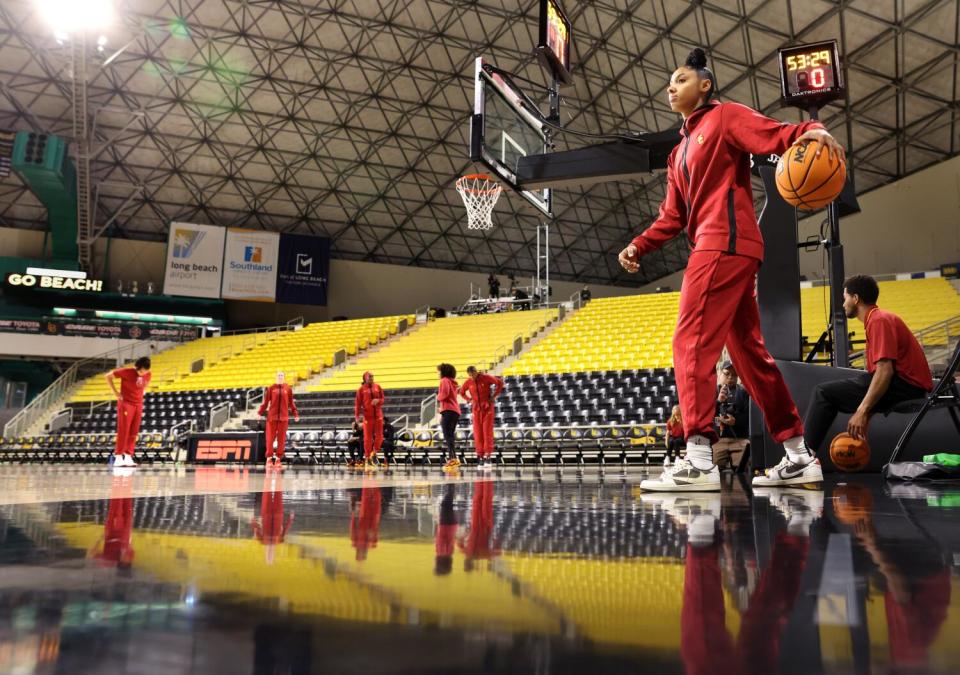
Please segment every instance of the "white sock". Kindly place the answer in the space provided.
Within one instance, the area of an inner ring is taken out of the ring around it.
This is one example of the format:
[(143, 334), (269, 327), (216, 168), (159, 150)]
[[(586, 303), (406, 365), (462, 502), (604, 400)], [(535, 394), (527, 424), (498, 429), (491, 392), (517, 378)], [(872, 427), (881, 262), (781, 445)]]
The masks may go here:
[(783, 444), (788, 458), (792, 463), (804, 465), (814, 460), (813, 454), (807, 447), (803, 436), (796, 436), (786, 440)]
[(686, 455), (687, 460), (696, 468), (702, 470), (710, 470), (714, 466), (711, 443), (709, 439), (700, 435), (694, 435), (687, 438)]

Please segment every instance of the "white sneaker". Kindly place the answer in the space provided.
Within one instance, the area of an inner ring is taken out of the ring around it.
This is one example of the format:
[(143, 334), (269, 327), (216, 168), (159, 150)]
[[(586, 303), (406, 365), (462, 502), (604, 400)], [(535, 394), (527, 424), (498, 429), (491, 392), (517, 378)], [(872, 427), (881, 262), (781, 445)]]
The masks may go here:
[(113, 466), (118, 467), (123, 467), (127, 466), (126, 461), (126, 457), (125, 453), (120, 455), (116, 455), (115, 457)]
[(784, 516), (787, 521), (787, 529), (790, 534), (801, 536), (808, 536), (810, 525), (817, 519), (822, 516), (824, 503), (824, 494), (821, 488), (807, 488), (801, 487), (758, 487), (753, 490), (754, 496), (767, 499), (773, 507), (777, 508)]
[(126, 459), (125, 466), (130, 467), (135, 467), (138, 465), (137, 464), (134, 460), (132, 455), (126, 455)]
[(753, 487), (770, 487), (823, 482), (823, 476), (820, 461), (815, 458), (806, 464), (799, 464), (792, 462), (786, 454), (777, 465), (767, 470), (763, 475), (755, 476), (752, 481)]
[(709, 545), (715, 540), (716, 526), (721, 510), (721, 496), (716, 494), (673, 495), (661, 494), (654, 495), (641, 494), (641, 500), (644, 505), (649, 505), (661, 508), (665, 512), (679, 525), (687, 529), (688, 542), (696, 546)]
[(640, 484), (640, 489), (646, 491), (661, 491), (674, 492), (697, 491), (717, 491), (721, 490), (720, 475), (718, 469), (715, 464), (708, 470), (702, 470), (693, 466), (690, 461), (685, 458), (678, 459), (670, 469), (666, 470), (657, 478), (644, 480)]

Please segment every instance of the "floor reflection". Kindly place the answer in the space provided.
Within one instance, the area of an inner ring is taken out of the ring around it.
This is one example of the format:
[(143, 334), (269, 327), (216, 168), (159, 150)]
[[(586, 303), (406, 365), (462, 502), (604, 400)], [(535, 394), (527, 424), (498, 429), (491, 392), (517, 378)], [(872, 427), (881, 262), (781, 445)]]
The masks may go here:
[(440, 480), (362, 478), (320, 490), (279, 469), (266, 471), (257, 491), (223, 492), (223, 485), (245, 485), (239, 477), (220, 472), (214, 492), (141, 497), (146, 477), (118, 469), (110, 478), (109, 499), (0, 505), (0, 671), (5, 672), (477, 672), (677, 672), (694, 673), (955, 672), (960, 664), (959, 617), (953, 589), (960, 557), (960, 488), (887, 484), (874, 476), (827, 483), (824, 490), (770, 489), (751, 492), (734, 478), (719, 495), (642, 495), (631, 478), (524, 477), (502, 476)]

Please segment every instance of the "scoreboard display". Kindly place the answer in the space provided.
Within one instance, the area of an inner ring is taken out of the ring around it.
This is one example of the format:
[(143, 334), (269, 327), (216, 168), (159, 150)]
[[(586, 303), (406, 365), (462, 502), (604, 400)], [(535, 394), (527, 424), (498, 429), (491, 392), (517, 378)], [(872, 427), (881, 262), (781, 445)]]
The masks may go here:
[(572, 84), (572, 78), (570, 58), (571, 48), (571, 24), (562, 9), (558, 0), (540, 0), (539, 38), (537, 52), (544, 67), (551, 71), (557, 80), (563, 84)]
[(813, 44), (788, 47), (779, 50), (780, 58), (781, 93), (784, 104), (802, 107), (826, 103), (842, 96), (844, 92), (837, 41), (831, 40)]

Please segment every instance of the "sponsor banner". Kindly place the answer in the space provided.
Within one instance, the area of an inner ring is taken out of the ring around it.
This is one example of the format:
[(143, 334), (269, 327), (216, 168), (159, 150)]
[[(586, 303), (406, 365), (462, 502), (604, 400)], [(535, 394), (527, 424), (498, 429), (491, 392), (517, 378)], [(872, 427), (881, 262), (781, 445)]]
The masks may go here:
[(208, 298), (219, 298), (223, 265), (223, 251), (226, 232), (223, 227), (174, 222), (170, 226), (165, 271), (164, 294)]
[(280, 237), (279, 233), (230, 228), (227, 231), (221, 294), (221, 298), (272, 302), (275, 301), (277, 282), (277, 268)]
[(44, 322), (37, 320), (20, 320), (0, 319), (0, 331), (4, 332), (25, 333), (42, 333)]
[(327, 305), (327, 291), (330, 255), (330, 238), (290, 234), (282, 234), (280, 238), (276, 292), (276, 301), (286, 303), (320, 305)]
[(198, 336), (198, 329), (194, 327), (179, 327), (142, 323), (125, 323), (109, 324), (87, 323), (75, 320), (64, 319), (20, 320), (1, 319), (0, 324), (0, 332), (26, 333), (51, 335), (167, 341), (186, 341), (194, 339)]
[(188, 462), (214, 464), (219, 462), (230, 463), (258, 464), (265, 461), (263, 445), (261, 441), (261, 434), (254, 432), (236, 432), (232, 433), (206, 433), (190, 434), (188, 441)]

